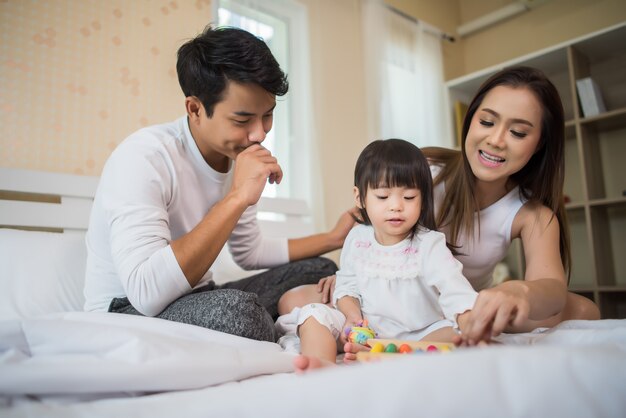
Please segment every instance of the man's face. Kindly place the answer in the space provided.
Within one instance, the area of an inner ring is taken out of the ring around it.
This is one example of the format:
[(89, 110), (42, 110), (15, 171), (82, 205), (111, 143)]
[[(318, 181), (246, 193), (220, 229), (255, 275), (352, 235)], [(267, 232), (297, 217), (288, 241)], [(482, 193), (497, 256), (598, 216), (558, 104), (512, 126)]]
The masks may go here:
[(212, 168), (221, 172), (227, 171), (230, 164), (229, 160), (234, 160), (238, 154), (252, 144), (261, 143), (272, 128), (273, 118), (273, 111), (276, 105), (275, 96), (256, 84), (250, 83), (240, 83), (229, 81), (224, 92), (223, 99), (215, 105), (212, 117), (208, 117), (205, 108), (196, 97), (187, 97), (187, 107), (189, 118), (189, 124), (192, 135), (203, 157)]

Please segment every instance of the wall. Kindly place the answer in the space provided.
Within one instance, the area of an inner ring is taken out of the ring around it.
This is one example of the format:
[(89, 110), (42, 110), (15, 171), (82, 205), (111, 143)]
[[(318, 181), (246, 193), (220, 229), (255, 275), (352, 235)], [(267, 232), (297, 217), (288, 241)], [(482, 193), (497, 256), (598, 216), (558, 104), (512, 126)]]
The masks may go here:
[(449, 34), (456, 35), (456, 42), (443, 44), (445, 75), (447, 80), (462, 76), (551, 46), (578, 37), (606, 28), (626, 20), (626, 5), (624, 0), (537, 0), (538, 5), (529, 11), (463, 38), (456, 34), (456, 28), (461, 25), (514, 2), (514, 0), (443, 0), (435, 2), (426, 0), (384, 0), (389, 4), (419, 20), (423, 20), (438, 27)]
[(106, 159), (114, 147), (129, 134), (141, 127), (174, 119), (184, 113), (184, 98), (177, 82), (175, 70), (176, 51), (182, 42), (200, 32), (209, 21), (211, 12), (209, 0), (185, 1), (114, 0), (102, 1), (45, 0), (0, 0), (0, 166), (94, 175), (98, 175)]
[[(47, 0), (0, 0), (0, 166), (97, 175), (111, 151), (126, 136), (142, 126), (171, 120), (183, 114), (183, 99), (174, 72), (176, 49), (211, 21), (210, 0), (119, 0), (97, 1)], [(365, 124), (366, 116), (359, 0), (298, 0), (309, 8), (316, 139), (322, 159), (324, 210), (328, 228), (352, 203), (352, 172), (358, 154), (368, 141)], [(444, 43), (446, 78), (453, 78), (551, 45), (626, 20), (624, 0), (549, 0), (536, 9), (452, 44)], [(387, 0), (390, 5), (453, 34), (459, 24), (505, 4), (509, 0)]]
[[(0, 166), (91, 175), (98, 175), (111, 152), (127, 135), (144, 126), (172, 120), (183, 114), (183, 99), (175, 74), (176, 51), (183, 42), (200, 32), (211, 19), (211, 2), (207, 0), (120, 0), (98, 1), (48, 0), (0, 0)], [(365, 104), (359, 0), (302, 0), (310, 10), (311, 28), (315, 128), (325, 176), (322, 185), (325, 216), (330, 227), (342, 212), (352, 205), (352, 171), (358, 153), (367, 142), (365, 123)]]
[[(456, 77), (504, 62), (602, 29), (626, 21), (626, 3), (622, 0), (547, 0), (534, 8), (513, 18), (462, 39), (463, 67), (446, 73), (451, 76)], [(511, 2), (500, 0), (459, 0), (461, 22), (466, 22)]]
[[(360, 18), (361, 9), (359, 0), (299, 0), (309, 9), (312, 75), (315, 133), (320, 155), (322, 155), (321, 167), (323, 175), (322, 186), (327, 226), (331, 227), (342, 212), (353, 206), (352, 190), (354, 166), (359, 152), (369, 141), (367, 137), (365, 93), (364, 87), (362, 31)], [(337, 258), (337, 253), (333, 253), (332, 258)]]

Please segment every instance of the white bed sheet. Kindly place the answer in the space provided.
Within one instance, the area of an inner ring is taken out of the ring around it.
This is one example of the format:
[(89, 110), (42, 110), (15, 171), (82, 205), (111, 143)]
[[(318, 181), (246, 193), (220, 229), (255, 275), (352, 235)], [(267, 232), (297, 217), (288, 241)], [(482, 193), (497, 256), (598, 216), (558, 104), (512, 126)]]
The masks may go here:
[[(260, 416), (293, 417), (348, 416), (389, 417), (427, 416), (472, 417), (626, 417), (626, 320), (569, 321), (552, 329), (526, 334), (503, 336), (501, 345), (484, 348), (460, 349), (452, 353), (400, 356), (395, 360), (333, 368), (304, 375), (290, 374), (292, 355), (282, 352), (277, 345), (252, 341), (194, 327), (153, 319), (110, 314), (67, 314), (39, 320), (20, 322), (30, 353), (7, 355), (6, 346), (25, 346), (18, 333), (3, 331), (0, 335), (4, 351), (0, 360), (0, 380), (6, 406), (0, 410), (2, 416), (91, 417), (132, 416), (143, 417), (199, 417), (210, 416), (241, 417)], [(59, 330), (74, 328), (75, 338), (59, 341), (69, 333)], [(159, 394), (123, 397), (152, 391), (167, 391)]]
[(39, 318), (0, 322), (0, 392), (7, 398), (25, 395), (40, 397), (71, 396), (79, 400), (81, 395), (102, 397), (117, 396), (121, 393), (134, 394), (200, 388), (259, 375), (292, 371), (291, 356), (285, 354), (277, 344), (252, 340), (194, 326), (149, 317), (93, 312), (75, 312), (47, 315)]

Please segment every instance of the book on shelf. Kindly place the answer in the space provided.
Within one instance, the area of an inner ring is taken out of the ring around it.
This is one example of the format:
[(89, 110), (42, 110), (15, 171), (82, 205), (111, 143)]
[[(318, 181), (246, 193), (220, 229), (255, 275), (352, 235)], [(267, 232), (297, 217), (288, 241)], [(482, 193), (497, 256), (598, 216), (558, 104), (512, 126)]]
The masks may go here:
[(607, 111), (598, 85), (590, 76), (576, 81), (578, 95), (584, 117), (590, 117)]
[(456, 139), (455, 146), (459, 149), (461, 148), (462, 132), (463, 125), (464, 119), (468, 109), (468, 105), (460, 101), (455, 101), (454, 105), (455, 127)]

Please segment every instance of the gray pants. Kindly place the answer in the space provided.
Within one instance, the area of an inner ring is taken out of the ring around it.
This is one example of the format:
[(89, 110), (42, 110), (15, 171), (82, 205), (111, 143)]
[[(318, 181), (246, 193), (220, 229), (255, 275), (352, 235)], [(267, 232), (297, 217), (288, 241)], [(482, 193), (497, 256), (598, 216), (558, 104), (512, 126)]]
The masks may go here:
[[(289, 263), (250, 277), (218, 286), (212, 281), (206, 286), (195, 290), (171, 303), (157, 317), (173, 321), (195, 325), (248, 338), (274, 342), (277, 338), (274, 322), (278, 315), (277, 301), (288, 290), (301, 285), (316, 283), (322, 278), (336, 273), (337, 267), (333, 261), (326, 258), (318, 257)], [(109, 312), (137, 315), (142, 315), (132, 306), (127, 298), (116, 298), (111, 301)]]

